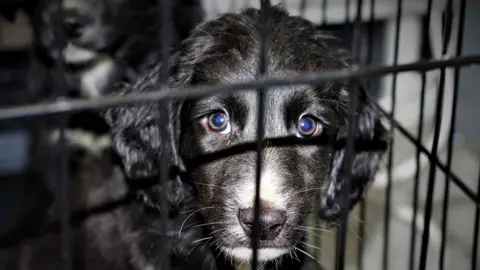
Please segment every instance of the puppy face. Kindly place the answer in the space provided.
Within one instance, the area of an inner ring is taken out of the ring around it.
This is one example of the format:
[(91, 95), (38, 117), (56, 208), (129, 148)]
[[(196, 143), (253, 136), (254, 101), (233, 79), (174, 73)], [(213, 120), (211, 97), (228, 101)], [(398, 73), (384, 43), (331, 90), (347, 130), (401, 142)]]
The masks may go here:
[[(265, 97), (265, 139), (270, 140), (266, 142), (261, 161), (262, 167), (260, 182), (260, 207), (261, 211), (260, 260), (269, 260), (289, 251), (305, 230), (300, 227), (310, 211), (311, 199), (324, 185), (328, 176), (332, 153), (331, 146), (316, 144), (302, 146), (301, 142), (331, 136), (337, 127), (335, 108), (336, 104), (328, 101), (329, 91), (341, 91), (335, 86), (327, 87), (295, 86), (269, 91)], [(235, 257), (246, 260), (250, 255), (250, 238), (254, 215), (254, 201), (256, 181), (256, 151), (250, 147), (240, 153), (231, 155), (197, 166), (192, 166), (192, 179), (199, 192), (199, 198), (203, 208), (202, 212), (219, 246)], [(257, 134), (258, 107), (257, 96), (253, 90), (229, 95), (212, 96), (184, 104), (181, 114), (184, 118), (181, 127), (181, 150), (184, 160), (201, 160), (203, 155), (219, 152), (243, 144), (255, 142)], [(277, 144), (275, 139), (289, 138), (293, 143), (300, 141), (297, 145)], [(254, 73), (239, 74), (242, 79)]]
[[(336, 219), (340, 211), (339, 199), (343, 176), (338, 174), (343, 162), (343, 150), (339, 151), (338, 146), (347, 129), (347, 113), (350, 93), (356, 89), (345, 83), (327, 83), (319, 85), (301, 85), (273, 88), (265, 94), (265, 113), (264, 132), (266, 143), (261, 161), (260, 184), (260, 240), (259, 259), (265, 261), (274, 259), (290, 251), (301, 239), (306, 216), (310, 211), (310, 204), (316, 193), (321, 192), (324, 206), (323, 218)], [(241, 260), (249, 260), (251, 255), (251, 239), (256, 180), (256, 153), (253, 148), (242, 147), (244, 151), (208, 162), (202, 162), (204, 156), (246, 143), (253, 143), (257, 135), (257, 122), (259, 110), (257, 96), (253, 90), (231, 94), (224, 94), (186, 101), (181, 105), (179, 131), (180, 155), (187, 165), (187, 171), (191, 171), (194, 184), (197, 188), (203, 214), (218, 247), (229, 255)], [(187, 77), (188, 85), (205, 85), (237, 83), (258, 79), (259, 39), (259, 12), (248, 10), (240, 15), (227, 15), (201, 26), (186, 43), (187, 53), (180, 56), (179, 71), (188, 65), (190, 73), (178, 73), (178, 82)], [(302, 19), (290, 16), (276, 8), (272, 12), (268, 26), (269, 43), (267, 76), (297, 75), (303, 72), (317, 72), (348, 68), (349, 64), (344, 57), (327, 48), (312, 24)], [(359, 133), (359, 137), (372, 139), (384, 132), (362, 93), (359, 111)], [(376, 168), (377, 156), (360, 157), (356, 162), (365, 162), (360, 166), (373, 166), (360, 172), (360, 180), (353, 183), (350, 206), (354, 206)], [(202, 50), (201, 54), (194, 58), (193, 64), (183, 61), (182, 57), (189, 57), (189, 50)], [(290, 138), (293, 145), (278, 145), (275, 140)]]
[[(261, 158), (260, 187), (260, 238), (259, 261), (269, 261), (282, 256), (298, 245), (304, 232), (303, 228), (314, 194), (321, 193), (321, 216), (325, 220), (337, 220), (340, 214), (341, 191), (347, 180), (350, 185), (348, 204), (350, 209), (361, 199), (375, 173), (386, 144), (386, 131), (368, 100), (363, 89), (358, 89), (347, 83), (325, 83), (316, 85), (297, 85), (285, 87), (272, 87), (265, 94), (264, 150)], [(248, 260), (251, 256), (251, 235), (256, 182), (256, 159), (255, 144), (259, 109), (256, 92), (252, 89), (243, 92), (227, 93), (200, 98), (174, 101), (169, 104), (169, 137), (160, 138), (158, 122), (161, 115), (155, 105), (112, 109), (105, 114), (112, 128), (114, 144), (124, 163), (127, 175), (132, 178), (150, 176), (158, 173), (151, 153), (163, 154), (166, 148), (173, 154), (171, 162), (175, 165), (184, 166), (198, 192), (201, 213), (217, 248), (238, 260)], [(198, 26), (171, 59), (169, 84), (173, 88), (200, 85), (212, 85), (238, 83), (257, 79), (260, 55), (260, 11), (248, 8), (240, 14), (227, 14)], [(322, 36), (310, 22), (290, 15), (278, 8), (273, 8), (267, 26), (269, 39), (267, 76), (278, 77), (303, 73), (345, 69), (349, 67), (348, 57), (327, 47)], [(354, 148), (352, 169), (343, 170), (348, 125), (348, 107), (352, 91), (359, 90), (354, 140), (364, 142)], [(154, 70), (129, 90), (142, 92), (154, 88), (158, 80), (158, 71)]]

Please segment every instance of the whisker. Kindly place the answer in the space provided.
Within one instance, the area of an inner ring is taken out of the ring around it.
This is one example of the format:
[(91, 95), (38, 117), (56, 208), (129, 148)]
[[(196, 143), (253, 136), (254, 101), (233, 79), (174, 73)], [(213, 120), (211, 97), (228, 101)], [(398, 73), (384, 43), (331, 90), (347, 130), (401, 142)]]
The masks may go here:
[(207, 237), (193, 241), (194, 242), (190, 242), (193, 243), (191, 244), (203, 241), (209, 239), (213, 238), (214, 237), (210, 236), (208, 237)]
[(311, 230), (325, 232), (331, 232), (332, 230), (325, 227), (323, 228), (310, 227), (302, 226), (298, 226), (296, 227), (308, 230)]
[(328, 103), (334, 104), (338, 106), (339, 106), (344, 109), (348, 108), (348, 104), (344, 103), (346, 102), (341, 102), (337, 100), (333, 99), (323, 99), (319, 100), (322, 101)]
[(322, 251), (324, 250), (320, 248), (315, 246), (303, 241), (300, 242), (305, 245), (320, 251)]
[(193, 215), (196, 213), (206, 209), (214, 208), (216, 207), (203, 207), (205, 208), (201, 208), (195, 211), (186, 217), (181, 226), (179, 232), (179, 238), (181, 237), (181, 233), (184, 225), (187, 220)]
[(310, 191), (317, 190), (324, 190), (327, 188), (325, 187), (319, 187), (315, 188), (311, 188), (300, 190), (292, 194), (292, 196), (296, 196), (296, 195)]
[(298, 257), (297, 253), (296, 253), (295, 249), (292, 249), (292, 252), (295, 257), (297, 261), (301, 262), (299, 258)]
[(216, 240), (215, 242), (214, 237), (212, 237), (212, 238), (205, 242), (204, 245), (200, 248), (202, 249), (206, 247), (207, 245), (210, 246), (212, 246), (208, 244), (213, 240), (214, 240), (212, 244), (212, 245), (216, 243)]
[(229, 228), (220, 228), (222, 229), (218, 229), (209, 233), (209, 235), (212, 235), (221, 231), (227, 230)]
[[(220, 248), (220, 252), (216, 255), (216, 259), (218, 259), (218, 257), (222, 254), (224, 254), (224, 249), (226, 248)], [(224, 262), (226, 262), (226, 256), (224, 256), (225, 258), (224, 257)]]
[(350, 225), (351, 226), (349, 226), (351, 231), (354, 233), (357, 238), (357, 240), (362, 241), (364, 240), (362, 239), (361, 239), (357, 232), (354, 228), (354, 227)]
[(296, 247), (293, 247), (298, 251), (299, 251), (315, 261), (320, 264), (321, 263), (310, 254), (307, 252), (300, 249)]
[(197, 209), (192, 209), (184, 211), (179, 212), (179, 214), (184, 214), (191, 213), (195, 211), (208, 209), (213, 208), (220, 208), (218, 207), (203, 207), (205, 208)]
[(248, 261), (246, 260), (242, 260), (238, 267), (236, 268), (241, 269), (242, 269), (243, 264)]
[(361, 220), (357, 217), (352, 215), (351, 217), (350, 215), (350, 218), (359, 223), (362, 223), (363, 225), (364, 221), (362, 220)]
[(295, 230), (302, 231), (302, 232), (306, 232), (307, 234), (310, 233), (317, 237), (321, 238), (322, 237), (318, 234), (311, 231), (305, 230), (307, 229), (295, 228)]
[(216, 224), (225, 224), (225, 222), (209, 222), (211, 223), (206, 223), (198, 225), (193, 226), (192, 228), (200, 227)]
[(206, 183), (193, 181), (193, 183), (194, 183), (205, 186), (217, 187), (223, 189), (227, 189), (227, 187), (225, 186), (218, 185), (212, 184), (208, 184)]

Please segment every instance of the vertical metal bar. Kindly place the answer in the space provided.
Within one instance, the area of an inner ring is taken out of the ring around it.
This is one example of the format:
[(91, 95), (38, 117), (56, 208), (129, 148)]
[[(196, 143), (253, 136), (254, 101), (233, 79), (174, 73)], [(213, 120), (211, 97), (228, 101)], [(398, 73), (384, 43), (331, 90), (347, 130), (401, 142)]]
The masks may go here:
[[(360, 215), (361, 225), (359, 229), (359, 235), (360, 241), (358, 241), (357, 267), (359, 270), (363, 270), (364, 260), (365, 234), (366, 226), (366, 210), (367, 206), (364, 198), (360, 202)], [(374, 10), (375, 6), (375, 0), (370, 0), (370, 6), (369, 4), (370, 14), (369, 21), (367, 26), (368, 30), (367, 46), (366, 66), (370, 66), (372, 64), (373, 60), (374, 32), (375, 20), (375, 14)], [(371, 80), (368, 83), (368, 87), (372, 87)]]
[[(451, 166), (453, 150), (453, 137), (455, 128), (456, 118), (456, 111), (458, 95), (458, 91), (459, 77), (460, 67), (455, 67), (454, 76), (454, 84), (452, 106), (452, 112), (449, 135), (448, 137), (447, 158), (447, 171), (451, 171)], [(447, 223), (448, 209), (450, 189), (450, 181), (449, 176), (447, 173), (445, 181), (442, 222), (441, 226), (442, 228), (442, 241), (440, 251), (440, 269), (444, 270), (444, 262), (446, 238)], [(463, 42), (463, 30), (464, 26), (465, 6), (465, 1), (462, 1), (458, 29), (457, 51), (456, 53), (458, 57), (461, 54)]]
[[(366, 219), (366, 210), (367, 206), (364, 199), (362, 199), (360, 207), (360, 219), (362, 223), (359, 234), (361, 241), (359, 241), (359, 247), (357, 264), (359, 270), (363, 270), (364, 266), (363, 257), (364, 259), (365, 232), (367, 220)], [(371, 65), (373, 61), (374, 32), (375, 20), (375, 0), (370, 0), (370, 4), (369, 8), (371, 13), (368, 24), (368, 47), (366, 61), (367, 66)], [(368, 84), (370, 88), (372, 85), (371, 81)]]
[[(344, 178), (344, 184), (342, 188), (342, 193), (341, 218), (340, 225), (337, 236), (337, 245), (336, 268), (338, 270), (343, 270), (345, 267), (346, 239), (348, 231), (349, 203), (349, 195), (351, 187), (351, 170), (353, 162), (353, 153), (355, 145), (356, 114), (358, 103), (358, 93), (357, 93), (359, 85), (357, 81), (354, 81), (352, 85), (349, 105), (348, 136), (345, 152), (345, 161), (342, 173)], [(351, 43), (352, 58), (355, 62), (359, 60), (361, 38), (360, 37), (361, 24), (362, 20), (361, 13), (363, 4), (363, 0), (357, 0), (356, 19), (353, 31), (353, 37)], [(349, 12), (350, 3), (348, 5), (347, 12)], [(349, 18), (349, 13), (347, 13), (347, 18)], [(348, 19), (348, 25), (350, 20)]]
[[(321, 230), (314, 233), (314, 246), (318, 248), (317, 249), (314, 254), (316, 255), (316, 259), (320, 261), (320, 259), (322, 255), (322, 237), (323, 231)], [(328, 0), (322, 0), (321, 3), (321, 20), (320, 25), (324, 27), (326, 26), (327, 22), (327, 14)], [(317, 218), (315, 218), (315, 226), (320, 228), (321, 224), (321, 220)], [(317, 196), (316, 197), (317, 205), (320, 205), (321, 196), (319, 195)]]
[(346, 238), (348, 226), (348, 195), (350, 191), (351, 171), (353, 160), (354, 143), (355, 143), (354, 137), (356, 122), (356, 114), (355, 114), (358, 104), (357, 82), (355, 81), (351, 90), (351, 95), (349, 103), (348, 136), (344, 157), (345, 158), (341, 177), (344, 177), (344, 184), (342, 188), (341, 213), (340, 225), (337, 234), (336, 269), (341, 270), (345, 269)]
[[(385, 221), (384, 219), (384, 241), (382, 269), (388, 269), (389, 242), (390, 230), (391, 187), (392, 181), (393, 153), (393, 149), (394, 141), (392, 136), (389, 145), (388, 161), (387, 168), (388, 172), (386, 192)], [(393, 65), (394, 66), (398, 65), (398, 60), (401, 23), (402, 11), (402, 0), (398, 0), (397, 3), (396, 28), (395, 39), (395, 43)], [(393, 119), (395, 118), (396, 100), (396, 95), (397, 73), (395, 72), (392, 79), (392, 96), (391, 115)], [(390, 133), (393, 133), (394, 129), (392, 124)]]
[[(454, 85), (452, 101), (452, 112), (450, 124), (450, 129), (448, 137), (447, 154), (447, 166), (446, 164), (447, 171), (451, 171), (451, 167), (453, 152), (453, 138), (455, 130), (456, 122), (456, 117), (458, 97), (458, 92), (460, 71), (460, 67), (455, 67), (454, 74)], [(444, 194), (443, 208), (441, 228), (442, 228), (442, 241), (440, 249), (440, 256), (439, 269), (441, 270), (445, 269), (445, 263), (444, 256), (445, 258), (446, 239), (447, 223), (449, 201), (450, 189), (450, 178), (448, 174), (446, 174)], [(457, 43), (456, 54), (458, 56), (462, 55), (463, 39), (463, 34), (465, 22), (465, 12), (466, 0), (462, 0), (460, 8)]]
[[(413, 204), (413, 216), (411, 226), (410, 246), (409, 253), (409, 269), (414, 270), (415, 258), (416, 236), (417, 234), (416, 226), (419, 195), (419, 186), (420, 174), (421, 170), (420, 165), (421, 152), (419, 147), (417, 147), (416, 156), (416, 168), (413, 191), (414, 190), (412, 206)], [(418, 130), (418, 139), (420, 143), (423, 136), (424, 106), (425, 104), (426, 84), (426, 72), (423, 71), (421, 74), (422, 87), (421, 91), (420, 104), (420, 112)]]
[(301, 0), (300, 3), (299, 10), (300, 8), (300, 16), (304, 16), (305, 14), (307, 2), (307, 0)]
[[(168, 225), (169, 205), (167, 201), (168, 193), (168, 181), (170, 181), (170, 171), (169, 162), (171, 153), (169, 152), (169, 148), (164, 144), (159, 157), (159, 182), (163, 195), (159, 197), (162, 238), (160, 242), (163, 244), (160, 250), (160, 269), (170, 269), (170, 243), (168, 235)], [(168, 79), (168, 62), (170, 50), (171, 38), (171, 23), (172, 1), (166, 0), (158, 0), (157, 3), (161, 17), (160, 39), (162, 40), (161, 47), (161, 57), (162, 65), (160, 71), (160, 83), (159, 87), (163, 88)], [(169, 120), (168, 117), (167, 100), (163, 100), (158, 102), (159, 108), (160, 120), (159, 118), (160, 134), (160, 138), (168, 138), (167, 125)]]
[(161, 48), (162, 49), (161, 54), (162, 62), (161, 73), (162, 83), (166, 83), (168, 76), (168, 62), (170, 51), (170, 47), (172, 39), (171, 37), (172, 33), (171, 34), (172, 28), (172, 15), (171, 17), (172, 9), (172, 1), (168, 0), (158, 0), (160, 11), (162, 18), (160, 32), (160, 37), (162, 41)]
[(370, 3), (369, 8), (371, 12), (370, 14), (369, 21), (367, 26), (368, 30), (368, 42), (367, 40), (368, 47), (366, 61), (366, 65), (369, 66), (373, 63), (373, 50), (374, 42), (375, 12), (375, 0), (370, 0)]
[[(429, 170), (429, 178), (427, 188), (427, 195), (425, 209), (425, 218), (423, 227), (424, 229), (422, 237), (422, 241), (421, 248), (419, 269), (426, 269), (429, 242), (430, 230), (430, 224), (432, 212), (433, 202), (433, 194), (435, 186), (436, 170), (435, 164), (431, 163)], [(441, 120), (443, 108), (443, 104), (445, 83), (445, 68), (443, 67), (440, 71), (440, 80), (439, 84), (436, 108), (435, 117), (435, 123), (434, 136), (432, 146), (432, 155), (437, 155), (441, 125)], [(442, 51), (441, 55), (446, 55), (448, 48), (448, 39), (444, 36), (442, 47)], [(450, 0), (448, 4), (451, 5), (451, 0)], [(445, 26), (445, 28), (452, 26)]]
[(345, 23), (347, 30), (350, 30), (351, 27), (350, 22), (351, 24), (350, 15), (351, 0), (346, 0)]
[(480, 203), (479, 205), (480, 199), (480, 171), (479, 173), (477, 187), (476, 202), (474, 202), (476, 207), (475, 216), (475, 223), (473, 229), (473, 238), (472, 253), (471, 270), (478, 270), (477, 266), (478, 254), (479, 243), (480, 225)]
[[(425, 209), (425, 214), (424, 229), (422, 239), (420, 258), (420, 264), (419, 269), (426, 269), (426, 266), (428, 247), (430, 228), (430, 222), (432, 210), (433, 200), (433, 190), (435, 187), (436, 165), (432, 163), (429, 169), (429, 177), (427, 189), (427, 195)], [(434, 134), (434, 138), (432, 148), (432, 154), (437, 156), (438, 142), (438, 137), (441, 122), (441, 118), (443, 99), (443, 93), (445, 77), (445, 70), (443, 67), (441, 70), (439, 87), (436, 107), (435, 128)]]
[[(312, 234), (314, 238), (314, 246), (318, 248), (314, 251), (315, 256), (314, 257), (319, 261), (321, 261), (322, 250), (321, 245), (322, 247), (322, 240), (321, 238), (322, 234), (322, 230), (319, 230), (314, 233), (312, 233)], [(315, 197), (315, 207), (316, 205), (315, 213), (318, 213), (321, 200), (321, 196), (319, 192)], [(321, 228), (322, 224), (321, 223), (321, 219), (315, 216), (314, 218), (315, 220), (315, 228)]]
[[(253, 253), (251, 265), (253, 270), (256, 270), (258, 266), (258, 248), (260, 232), (260, 224), (259, 220), (260, 214), (260, 182), (262, 167), (262, 161), (264, 126), (264, 92), (268, 89), (260, 89), (257, 90), (258, 102), (257, 136), (256, 154), (256, 184), (255, 191), (254, 214), (254, 225), (252, 229), (252, 249)], [(260, 55), (259, 72), (258, 77), (262, 77), (267, 71), (268, 59), (268, 48), (267, 25), (270, 6), (270, 1), (266, 0), (261, 0), (261, 12), (260, 19), (261, 23), (260, 32)]]
[[(61, 269), (66, 270), (72, 269), (72, 254), (71, 250), (72, 244), (72, 233), (70, 225), (70, 188), (68, 176), (68, 159), (69, 155), (68, 148), (66, 144), (65, 130), (68, 119), (68, 115), (59, 115), (56, 119), (58, 122), (58, 127), (60, 132), (59, 136), (59, 140), (56, 147), (56, 153), (55, 158), (57, 158), (55, 165), (52, 163), (52, 169), (59, 163), (59, 167), (57, 185), (59, 198), (56, 200), (60, 215), (61, 233), (60, 232), (61, 244)], [(56, 3), (58, 12), (53, 16), (54, 46), (58, 52), (59, 57), (55, 58), (54, 81), (54, 92), (56, 97), (61, 97), (66, 95), (67, 88), (65, 78), (65, 67), (61, 52), (63, 50), (66, 38), (63, 28), (63, 17), (62, 2), (61, 0)]]
[[(336, 244), (336, 252), (335, 265), (335, 269), (339, 270), (340, 269), (344, 269), (344, 264), (346, 244), (346, 236), (348, 232), (348, 217), (344, 219), (343, 211), (343, 207), (342, 210), (341, 219), (338, 229), (337, 227)], [(345, 33), (348, 33), (350, 29), (350, 0), (346, 0), (345, 13)], [(343, 187), (342, 192), (342, 197), (343, 199), (345, 194), (348, 194), (344, 190), (348, 188)], [(350, 117), (352, 106), (351, 101), (349, 104), (349, 117)], [(344, 177), (346, 177), (345, 182), (349, 182), (350, 174), (348, 174)], [(356, 93), (356, 89), (351, 91)], [(343, 172), (347, 171), (346, 167)], [(349, 121), (349, 124), (353, 123)], [(352, 138), (349, 135), (348, 138)]]
[(68, 165), (69, 151), (66, 143), (65, 128), (67, 121), (66, 116), (62, 116), (59, 121), (60, 133), (59, 141), (57, 146), (59, 150), (58, 153), (59, 174), (59, 189), (60, 199), (58, 200), (61, 219), (61, 246), (62, 270), (68, 270), (72, 269), (71, 247), (72, 237), (72, 233), (70, 225), (70, 188), (68, 176)]
[[(415, 261), (416, 239), (417, 233), (417, 226), (416, 228), (419, 194), (419, 186), (421, 169), (420, 166), (421, 152), (419, 147), (417, 147), (416, 156), (416, 168), (413, 191), (414, 191), (412, 202), (413, 214), (411, 226), (411, 231), (409, 255), (409, 269), (412, 270), (414, 269)], [(417, 132), (418, 136), (418, 141), (421, 142), (423, 135), (424, 108), (425, 104), (426, 84), (426, 72), (423, 71), (421, 74), (422, 87), (421, 91), (420, 104), (420, 110), (419, 123)], [(427, 19), (425, 27), (426, 31), (430, 31), (430, 24), (432, 9), (432, 0), (428, 0), (427, 9)]]
[[(335, 265), (335, 269), (344, 269), (344, 263), (346, 243), (346, 235), (348, 232), (348, 219), (344, 221), (343, 212), (343, 207), (342, 212), (340, 223), (337, 229), (336, 242), (336, 252)], [(350, 0), (346, 0), (345, 13), (345, 22), (344, 29), (345, 33), (348, 33), (351, 28), (350, 23)], [(348, 182), (350, 177), (350, 173), (344, 177), (346, 177), (345, 182)], [(343, 187), (342, 192), (342, 198), (346, 191), (343, 191), (346, 187)], [(351, 109), (352, 104), (349, 102), (349, 108)], [(343, 174), (347, 170), (345, 167)], [(356, 89), (351, 91), (356, 92)]]
[(322, 21), (321, 25), (325, 26), (327, 23), (327, 14), (328, 0), (323, 0), (322, 3), (321, 11), (322, 13)]

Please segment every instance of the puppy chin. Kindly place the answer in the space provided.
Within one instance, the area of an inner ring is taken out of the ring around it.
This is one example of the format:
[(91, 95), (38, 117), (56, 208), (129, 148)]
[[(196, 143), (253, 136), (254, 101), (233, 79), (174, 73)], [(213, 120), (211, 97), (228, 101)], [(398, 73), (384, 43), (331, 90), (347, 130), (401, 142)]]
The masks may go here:
[[(286, 248), (261, 248), (257, 250), (258, 257), (258, 261), (263, 262), (270, 261), (276, 259), (281, 256), (288, 253), (290, 249)], [(237, 248), (227, 248), (223, 249), (223, 252), (237, 260), (242, 261), (248, 261), (252, 259), (253, 253), (252, 249), (243, 247)]]

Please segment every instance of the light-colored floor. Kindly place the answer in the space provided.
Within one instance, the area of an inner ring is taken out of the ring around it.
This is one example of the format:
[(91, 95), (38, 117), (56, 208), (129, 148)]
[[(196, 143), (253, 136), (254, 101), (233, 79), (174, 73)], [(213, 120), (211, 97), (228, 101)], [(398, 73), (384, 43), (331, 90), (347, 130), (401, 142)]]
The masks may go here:
[[(448, 222), (446, 242), (445, 269), (466, 270), (471, 268), (472, 244), (474, 229), (475, 204), (462, 193), (455, 185), (450, 184), (450, 200), (447, 218)], [(392, 185), (391, 217), (390, 221), (389, 270), (408, 269), (408, 265), (411, 239), (411, 217), (410, 213), (413, 195), (413, 181)], [(365, 235), (363, 242), (365, 248), (364, 255), (364, 269), (375, 270), (382, 270), (382, 258), (384, 246), (385, 190), (372, 190), (367, 197), (367, 218), (365, 222)], [(436, 173), (432, 219), (433, 223), (428, 254), (427, 269), (438, 269), (440, 245), (441, 244), (440, 231), (443, 210), (442, 206), (445, 183), (444, 173), (437, 169)], [(452, 169), (471, 189), (477, 190), (479, 157), (466, 146), (461, 138), (456, 140)], [(359, 212), (357, 207), (352, 214), (349, 224), (350, 228), (347, 243), (347, 261), (348, 269), (357, 269), (357, 256), (359, 241)], [(321, 262), (327, 269), (334, 269), (335, 253), (335, 233), (322, 233)], [(421, 172), (419, 193), (421, 206), (419, 210), (423, 212), (429, 173), (427, 167)], [(422, 222), (421, 220), (417, 230), (416, 243), (416, 254), (418, 263), (422, 238)], [(407, 142), (397, 138), (395, 150), (408, 149)], [(480, 253), (476, 256), (480, 257)]]

